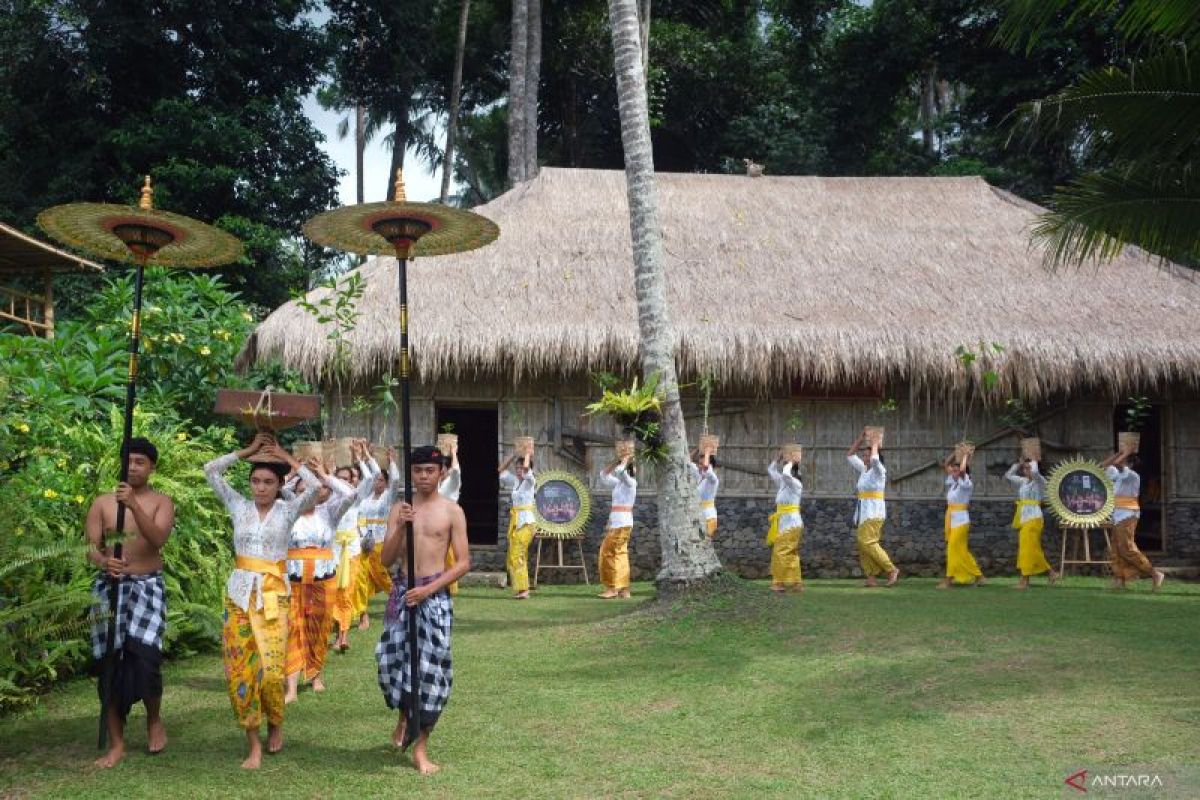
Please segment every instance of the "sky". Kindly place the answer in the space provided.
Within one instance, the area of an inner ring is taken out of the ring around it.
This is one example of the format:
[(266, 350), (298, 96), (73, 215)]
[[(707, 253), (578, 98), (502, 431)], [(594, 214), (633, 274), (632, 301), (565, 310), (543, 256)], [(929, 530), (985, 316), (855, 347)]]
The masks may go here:
[[(305, 99), (303, 107), (306, 114), (326, 139), (322, 146), (343, 173), (340, 179), (339, 194), (341, 203), (347, 205), (356, 203), (355, 182), (355, 160), (353, 128), (345, 139), (339, 140), (337, 133), (338, 122), (348, 114), (321, 109), (313, 94)], [(384, 201), (388, 181), (386, 177), (391, 161), (390, 151), (382, 144), (380, 136), (367, 145), (364, 161), (365, 185), (365, 202)], [(410, 149), (405, 158), (405, 182), (408, 199), (420, 201), (436, 200), (440, 192), (441, 173), (431, 175), (426, 165), (416, 159)], [(455, 184), (451, 184), (451, 192), (455, 191)]]

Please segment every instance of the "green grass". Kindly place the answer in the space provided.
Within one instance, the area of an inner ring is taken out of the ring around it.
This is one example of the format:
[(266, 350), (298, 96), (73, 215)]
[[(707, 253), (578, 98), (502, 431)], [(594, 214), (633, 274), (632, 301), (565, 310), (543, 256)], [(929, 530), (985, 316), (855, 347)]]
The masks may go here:
[(445, 770), (423, 779), (387, 743), (394, 722), (376, 686), (372, 648), (379, 629), (354, 635), (349, 655), (331, 655), (325, 695), (306, 693), (287, 711), (287, 748), (252, 775), (238, 769), (244, 743), (229, 709), (219, 658), (203, 657), (169, 665), (164, 706), (172, 744), (163, 756), (146, 757), (142, 712), (130, 718), (132, 753), (116, 771), (95, 771), (95, 694), (90, 682), (74, 682), (51, 695), (32, 713), (0, 720), (0, 796), (34, 797), (373, 798), (1059, 797), (1067, 774), (1083, 766), (1200, 765), (1200, 586), (1175, 583), (1153, 596), (1145, 584), (1122, 594), (1105, 591), (1098, 580), (1074, 579), (1061, 588), (1014, 592), (1003, 579), (986, 587), (936, 591), (932, 581), (913, 579), (892, 590), (865, 590), (848, 581), (813, 581), (804, 596), (774, 597), (760, 583), (734, 585), (682, 604), (649, 603), (650, 587), (637, 585), (633, 602), (602, 602), (591, 597), (596, 587), (544, 586), (525, 604), (492, 589), (469, 588), (456, 601), (454, 695), (432, 740), (431, 753)]

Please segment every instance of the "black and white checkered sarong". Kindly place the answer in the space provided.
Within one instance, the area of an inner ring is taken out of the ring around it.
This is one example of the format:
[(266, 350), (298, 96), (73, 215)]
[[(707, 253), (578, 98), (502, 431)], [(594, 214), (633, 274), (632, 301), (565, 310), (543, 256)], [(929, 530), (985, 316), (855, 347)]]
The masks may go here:
[[(166, 596), (162, 573), (159, 571), (141, 575), (127, 575), (120, 582), (116, 627), (115, 649), (122, 649), (128, 640), (139, 642), (148, 647), (161, 651), (166, 621)], [(94, 605), (91, 637), (93, 657), (98, 660), (106, 655), (110, 610), (108, 576), (100, 572), (93, 581), (92, 590)]]
[[(444, 590), (429, 597), (416, 608), (419, 657), (419, 690), (420, 730), (429, 730), (434, 727), (450, 696), (452, 683), (451, 634), (453, 611), (449, 594)], [(397, 605), (395, 612), (388, 614), (380, 641), (376, 648), (379, 684), (389, 709), (404, 709), (411, 690), (407, 631), (408, 615), (412, 610), (402, 602), (406, 587), (397, 582), (393, 587), (393, 603), (389, 602), (389, 613)]]

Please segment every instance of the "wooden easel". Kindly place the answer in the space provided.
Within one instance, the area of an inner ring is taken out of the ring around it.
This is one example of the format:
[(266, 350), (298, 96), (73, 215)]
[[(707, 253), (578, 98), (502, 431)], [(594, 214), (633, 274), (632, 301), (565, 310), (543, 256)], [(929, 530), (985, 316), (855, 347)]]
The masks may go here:
[[(539, 533), (535, 535), (538, 544), (535, 560), (535, 567), (533, 579), (533, 587), (537, 587), (541, 567), (542, 546), (546, 540), (551, 540), (556, 544), (557, 556), (557, 563), (545, 565), (548, 569), (571, 570), (582, 571), (585, 584), (590, 584), (582, 547), (583, 535), (578, 535), (569, 537), (549, 536)], [(578, 564), (569, 564), (564, 561), (564, 550), (563, 543), (568, 540), (574, 540), (577, 545), (579, 560)]]
[[(1059, 572), (1065, 576), (1067, 566), (1090, 565), (1108, 565), (1109, 561), (1105, 558), (1097, 559), (1092, 558), (1090, 543), (1090, 535), (1092, 531), (1099, 530), (1103, 534), (1106, 553), (1111, 546), (1110, 533), (1112, 529), (1112, 524), (1106, 523), (1098, 526), (1080, 527), (1060, 527), (1062, 537)], [(1072, 559), (1067, 559), (1067, 551), (1068, 539), (1071, 539), (1072, 549)], [(1079, 553), (1082, 544), (1083, 558), (1079, 559)]]

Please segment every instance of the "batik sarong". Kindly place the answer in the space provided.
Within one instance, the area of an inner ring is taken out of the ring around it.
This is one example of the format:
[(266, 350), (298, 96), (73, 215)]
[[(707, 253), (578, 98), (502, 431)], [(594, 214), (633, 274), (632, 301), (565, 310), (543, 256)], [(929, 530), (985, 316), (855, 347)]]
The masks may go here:
[(286, 675), (301, 673), (304, 681), (310, 681), (321, 673), (325, 663), (333, 620), (332, 609), (336, 599), (336, 577), (326, 579), (292, 583), (292, 597), (288, 631), (286, 662)]
[(239, 727), (255, 730), (260, 727), (264, 714), (271, 725), (281, 725), (284, 717), (284, 690), (289, 599), (285, 594), (277, 597), (277, 609), (272, 619), (268, 619), (264, 608), (257, 608), (257, 595), (252, 593), (248, 612), (241, 609), (226, 597), (223, 632), (223, 659), (229, 695)]
[(1135, 579), (1139, 577), (1148, 577), (1154, 574), (1154, 570), (1150, 562), (1137, 546), (1135, 536), (1138, 517), (1128, 517), (1113, 526), (1110, 542), (1109, 559), (1114, 577), (1121, 580)]

